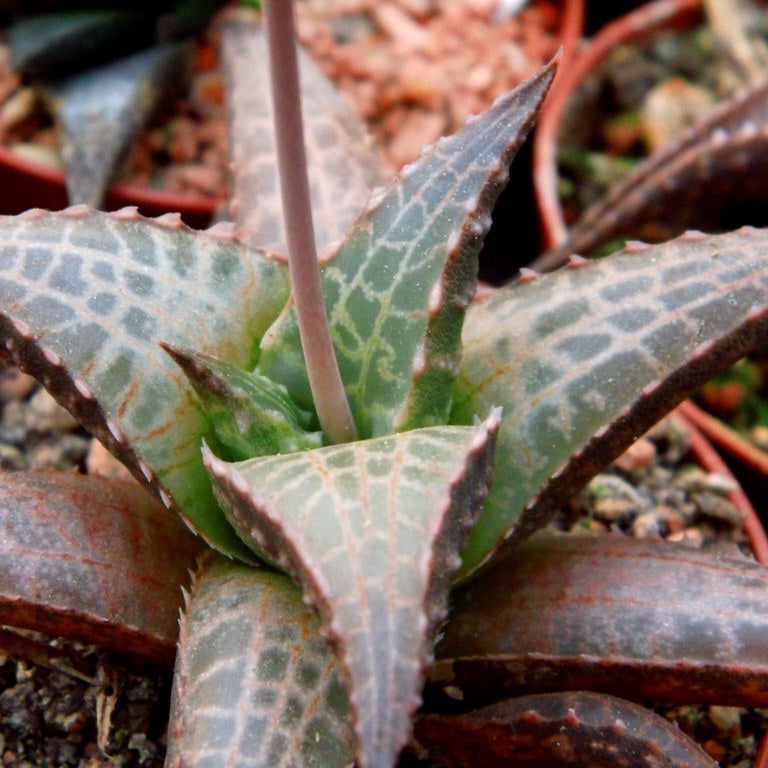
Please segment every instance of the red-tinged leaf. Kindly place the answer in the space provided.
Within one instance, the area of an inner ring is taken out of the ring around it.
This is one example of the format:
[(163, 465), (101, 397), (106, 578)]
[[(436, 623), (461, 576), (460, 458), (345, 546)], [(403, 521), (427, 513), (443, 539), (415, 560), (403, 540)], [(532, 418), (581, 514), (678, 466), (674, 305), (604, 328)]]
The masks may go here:
[(195, 349), (241, 367), (252, 366), (258, 340), (288, 299), (287, 268), (261, 253), (236, 244), (222, 232), (194, 232), (172, 215), (153, 220), (144, 219), (132, 208), (105, 215), (77, 206), (55, 214), (35, 209), (15, 217), (0, 217), (0, 341), (20, 367), (35, 376), (62, 404), (168, 506), (179, 510), (210, 543), (233, 555), (248, 559), (250, 554), (230, 529), (215, 501), (200, 455), (201, 442), (213, 433), (183, 373), (159, 346), (160, 340)]
[(486, 507), (465, 551), (465, 574), (489, 557), (504, 538), (518, 541), (539, 527), (584, 484), (697, 387), (765, 340), (768, 335), (768, 230), (743, 229), (714, 237), (692, 232), (663, 245), (630, 244), (621, 252), (594, 262), (576, 261), (568, 268), (501, 289), (469, 307), (464, 327), (464, 354), (454, 396), (452, 423), (471, 423), (492, 405), (503, 407), (504, 419), (499, 435), (495, 480)]
[(58, 473), (4, 473), (0, 473), (0, 623), (93, 643), (166, 665), (172, 661), (178, 632), (178, 614), (182, 599), (182, 586), (187, 584), (203, 544), (138, 484), (100, 477)]
[[(241, 241), (281, 253), (287, 253), (279, 189), (266, 41), (256, 14), (241, 10), (229, 18), (222, 31), (222, 55), (227, 84), (227, 103), (231, 142), (232, 191), (229, 208)], [(336, 88), (301, 48), (299, 54), (303, 117), (314, 225), (318, 250), (322, 251), (341, 238), (363, 209), (373, 187), (381, 183), (381, 168), (364, 128)]]
[(433, 768), (499, 768), (504, 765), (519, 768), (572, 768), (576, 766), (599, 766), (603, 768), (627, 768), (631, 766), (652, 766), (656, 768), (717, 768), (717, 763), (697, 744), (666, 719), (644, 708), (618, 698), (584, 691), (535, 695), (505, 701), (462, 715), (423, 715), (415, 723), (414, 751)]
[(563, 263), (571, 253), (589, 254), (601, 244), (620, 237), (637, 237), (640, 226), (651, 221), (670, 226), (669, 236), (680, 234), (685, 228), (696, 227), (705, 228), (722, 219), (722, 213), (733, 211), (740, 201), (763, 199), (768, 195), (768, 77), (764, 76), (716, 109), (713, 113), (697, 123), (679, 139), (642, 162), (624, 179), (613, 186), (604, 198), (589, 208), (571, 229), (565, 243), (531, 264), (535, 269), (546, 270)]
[(238, 565), (217, 556), (206, 558), (194, 580), (181, 628), (172, 699), (167, 765), (177, 768), (212, 768), (220, 766), (246, 766), (253, 768), (350, 768), (353, 760), (353, 735), (348, 719), (348, 701), (339, 677), (338, 663), (320, 631), (317, 619), (302, 603), (300, 590), (286, 577), (269, 571)]
[(486, 700), (528, 692), (586, 688), (644, 700), (684, 703), (697, 702), (764, 707), (768, 705), (768, 568), (747, 559), (731, 559), (661, 541), (635, 540), (620, 535), (598, 536), (538, 534), (454, 594), (452, 616), (436, 649), (437, 662), (430, 672), (430, 681), (453, 697)]
[(206, 456), (218, 498), (236, 529), (249, 544), (262, 550), (301, 583), (341, 659), (348, 689), (360, 768), (391, 768), (410, 731), (412, 715), (419, 702), (423, 670), (431, 659), (433, 631), (444, 617), (451, 575), (461, 562), (458, 553), (486, 495), (499, 413), (493, 413), (486, 423), (475, 427), (439, 427), (422, 429), (381, 438), (231, 464)]

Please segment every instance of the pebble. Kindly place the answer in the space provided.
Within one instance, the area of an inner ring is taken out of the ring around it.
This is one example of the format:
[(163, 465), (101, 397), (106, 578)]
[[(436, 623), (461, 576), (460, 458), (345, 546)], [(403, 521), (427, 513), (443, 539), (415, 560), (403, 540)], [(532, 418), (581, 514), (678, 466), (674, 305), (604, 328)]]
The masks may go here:
[(655, 464), (657, 456), (657, 452), (655, 444), (648, 437), (642, 437), (631, 445), (614, 463), (618, 469), (631, 475), (642, 475), (647, 473)]
[(17, 368), (10, 366), (5, 366), (0, 371), (0, 401), (5, 401), (9, 399), (24, 399), (28, 397), (37, 386), (36, 380), (31, 376), (22, 372)]
[(85, 460), (90, 440), (87, 436), (65, 433), (52, 440), (42, 442), (28, 447), (27, 454), (32, 465), (38, 468), (46, 468), (64, 471), (76, 466), (81, 466)]
[(104, 447), (102, 443), (94, 438), (90, 442), (86, 460), (86, 469), (89, 474), (97, 474), (109, 477), (128, 480), (133, 480), (133, 477), (126, 467), (119, 461)]
[(632, 521), (630, 528), (633, 536), (637, 538), (659, 538), (661, 535), (661, 529), (659, 515), (654, 511), (649, 511), (637, 515)]
[(590, 481), (582, 495), (582, 504), (584, 509), (595, 517), (610, 522), (618, 522), (639, 514), (646, 506), (645, 501), (633, 486), (617, 475), (607, 474), (600, 474)]
[(704, 543), (704, 536), (701, 530), (695, 526), (684, 530), (672, 533), (666, 537), (667, 541), (687, 546), (696, 549), (701, 549)]
[(72, 431), (80, 426), (71, 414), (58, 404), (50, 394), (45, 389), (39, 389), (32, 397), (29, 402), (29, 407), (26, 411), (25, 418), (26, 426), (31, 430), (41, 433), (56, 431)]

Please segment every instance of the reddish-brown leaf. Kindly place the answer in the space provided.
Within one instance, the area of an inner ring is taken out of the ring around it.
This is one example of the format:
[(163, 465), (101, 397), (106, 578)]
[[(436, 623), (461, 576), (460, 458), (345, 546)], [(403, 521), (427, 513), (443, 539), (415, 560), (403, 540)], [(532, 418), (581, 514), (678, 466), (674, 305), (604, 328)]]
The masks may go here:
[(429, 679), (451, 697), (488, 699), (534, 691), (586, 689), (613, 693), (635, 699), (682, 703), (705, 702), (746, 706), (768, 706), (768, 568), (747, 559), (731, 559), (658, 541), (640, 541), (621, 536), (574, 536), (538, 534), (497, 565), (456, 593), (451, 619), (436, 650), (436, 662)]
[(178, 615), (182, 600), (181, 587), (189, 582), (189, 574), (203, 545), (178, 520), (138, 484), (100, 477), (58, 473), (4, 473), (0, 473), (0, 623), (93, 643), (159, 663), (171, 663), (178, 633)]
[(572, 768), (576, 766), (599, 766), (603, 768), (625, 768), (629, 766), (653, 766), (657, 768), (713, 768), (717, 765), (706, 752), (671, 723), (660, 716), (635, 704), (610, 696), (581, 691), (564, 693), (534, 695), (501, 702), (467, 714), (450, 716), (434, 715), (423, 716), (416, 721), (414, 738), (415, 750), (423, 757), (429, 757), (431, 766), (471, 766), (475, 768), (498, 768), (512, 764), (517, 768)]

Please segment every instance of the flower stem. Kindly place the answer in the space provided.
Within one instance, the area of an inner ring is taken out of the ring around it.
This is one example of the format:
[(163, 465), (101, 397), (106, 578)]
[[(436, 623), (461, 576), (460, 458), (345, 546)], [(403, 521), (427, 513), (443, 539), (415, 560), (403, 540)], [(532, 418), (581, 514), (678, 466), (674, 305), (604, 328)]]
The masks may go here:
[(263, 4), (269, 51), (270, 75), (281, 195), (288, 247), (289, 267), (293, 298), (310, 385), (322, 430), (331, 444), (355, 440), (355, 426), (343, 386), (332, 342), (322, 294), (312, 218), (304, 143), (293, 0), (268, 0)]

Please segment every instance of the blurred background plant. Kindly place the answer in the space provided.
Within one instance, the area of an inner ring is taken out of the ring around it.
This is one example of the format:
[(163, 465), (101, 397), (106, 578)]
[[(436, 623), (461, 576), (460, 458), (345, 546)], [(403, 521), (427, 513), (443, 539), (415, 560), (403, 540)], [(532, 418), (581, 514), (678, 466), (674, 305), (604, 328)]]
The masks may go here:
[(44, 107), (54, 123), (67, 180), (68, 201), (100, 207), (109, 186), (134, 141), (154, 112), (183, 86), (189, 74), (192, 54), (191, 40), (223, 4), (221, 0), (175, 0), (99, 3), (75, 0), (70, 3), (36, 3), (2, 3), (0, 10), (6, 15), (10, 66), (25, 87), (18, 90), (6, 110), (6, 118), (12, 118), (15, 110), (28, 113)]

